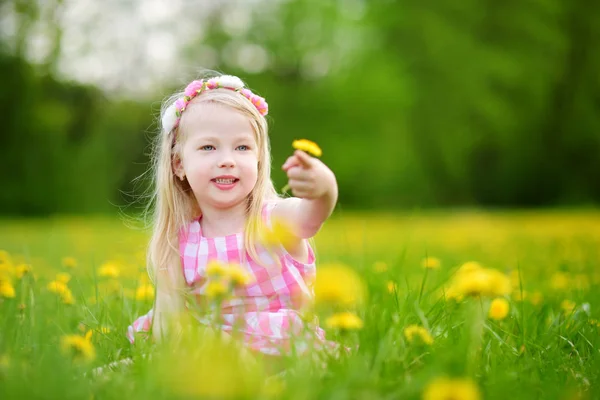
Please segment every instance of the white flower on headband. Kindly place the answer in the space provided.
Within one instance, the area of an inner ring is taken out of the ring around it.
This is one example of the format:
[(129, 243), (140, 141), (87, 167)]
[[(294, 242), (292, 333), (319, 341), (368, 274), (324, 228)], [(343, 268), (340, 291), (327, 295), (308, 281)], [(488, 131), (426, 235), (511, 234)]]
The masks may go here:
[(161, 120), (163, 132), (167, 135), (178, 126), (182, 114), (185, 110), (189, 102), (202, 92), (208, 90), (223, 88), (235, 91), (247, 98), (256, 108), (262, 116), (268, 115), (268, 105), (265, 99), (253, 93), (248, 89), (244, 87), (244, 83), (240, 78), (230, 75), (223, 75), (216, 77), (205, 79), (192, 81), (185, 89), (183, 97), (178, 99), (165, 110)]
[(227, 75), (222, 75), (224, 76), (217, 77), (216, 80), (218, 83), (220, 87), (230, 88), (236, 90), (243, 88), (245, 86), (241, 79), (235, 76)]

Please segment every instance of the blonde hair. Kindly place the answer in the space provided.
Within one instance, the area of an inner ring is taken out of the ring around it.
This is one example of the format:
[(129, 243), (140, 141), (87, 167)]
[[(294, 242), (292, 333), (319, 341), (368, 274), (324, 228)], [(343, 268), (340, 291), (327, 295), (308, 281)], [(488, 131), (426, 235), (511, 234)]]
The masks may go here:
[[(152, 233), (149, 245), (147, 260), (149, 274), (156, 287), (157, 295), (165, 304), (160, 305), (162, 310), (170, 313), (182, 311), (185, 303), (185, 286), (179, 251), (178, 233), (190, 222), (202, 214), (187, 180), (181, 181), (176, 177), (173, 168), (174, 157), (180, 157), (180, 150), (185, 138), (185, 131), (178, 126), (169, 131), (170, 126), (161, 124), (161, 128), (153, 149), (151, 169), (154, 179), (152, 199), (147, 211), (151, 215)], [(244, 247), (253, 260), (258, 260), (255, 244), (263, 224), (261, 216), (263, 203), (278, 197), (271, 179), (271, 156), (267, 122), (265, 118), (249, 100), (241, 94), (227, 89), (213, 89), (199, 95), (189, 104), (197, 107), (209, 103), (225, 106), (241, 113), (247, 117), (253, 129), (257, 145), (258, 166), (257, 181), (247, 200), (247, 216), (244, 233)], [(183, 97), (184, 92), (173, 94), (161, 107), (161, 121), (165, 121), (165, 113), (172, 112), (175, 101)], [(153, 329), (160, 332), (164, 327), (165, 315), (155, 312)]]

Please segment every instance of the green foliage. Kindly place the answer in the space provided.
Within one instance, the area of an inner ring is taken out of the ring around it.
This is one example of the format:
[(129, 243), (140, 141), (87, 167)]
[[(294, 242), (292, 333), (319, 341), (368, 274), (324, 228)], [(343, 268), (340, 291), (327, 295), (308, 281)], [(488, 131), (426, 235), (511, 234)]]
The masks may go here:
[[(206, 19), (204, 34), (192, 40), (182, 55), (187, 65), (203, 66), (204, 61), (196, 50), (198, 45), (209, 46), (219, 53), (218, 70), (240, 76), (269, 101), (275, 181), (278, 188), (285, 185), (285, 176), (279, 167), (291, 152), (291, 140), (305, 137), (318, 142), (324, 151), (323, 160), (337, 173), (343, 206), (360, 208), (473, 205), (496, 206), (541, 206), (596, 203), (600, 198), (600, 157), (600, 103), (600, 45), (592, 38), (600, 36), (600, 5), (562, 0), (457, 3), (445, 0), (432, 3), (414, 1), (328, 2), (297, 0), (251, 11), (251, 27), (237, 37), (221, 27), (219, 15), (225, 10), (216, 7)], [(155, 132), (156, 104), (167, 90), (157, 88), (155, 96), (137, 101), (106, 99), (99, 89), (61, 80), (52, 75), (53, 66), (31, 67), (20, 55), (25, 30), (40, 15), (26, 7), (21, 10), (21, 25), (18, 50), (0, 52), (0, 72), (4, 79), (0, 102), (5, 117), (0, 142), (1, 209), (4, 213), (37, 214), (108, 211), (131, 202), (130, 193), (140, 194), (131, 181), (146, 169), (149, 139)], [(224, 51), (240, 43), (256, 43), (265, 50), (269, 61), (265, 71), (254, 71)]]

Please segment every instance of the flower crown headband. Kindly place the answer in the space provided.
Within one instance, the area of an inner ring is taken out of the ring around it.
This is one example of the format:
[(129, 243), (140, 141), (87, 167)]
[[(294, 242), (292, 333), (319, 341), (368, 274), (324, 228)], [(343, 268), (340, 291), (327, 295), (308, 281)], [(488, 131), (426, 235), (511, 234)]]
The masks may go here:
[(263, 97), (258, 96), (248, 89), (244, 87), (244, 84), (241, 79), (235, 76), (227, 75), (224, 75), (207, 79), (195, 80), (188, 84), (184, 91), (184, 96), (178, 99), (166, 109), (162, 121), (163, 130), (168, 134), (179, 125), (182, 114), (186, 109), (188, 104), (197, 96), (206, 91), (221, 88), (228, 89), (239, 93), (248, 99), (256, 108), (262, 116), (268, 115), (268, 105)]

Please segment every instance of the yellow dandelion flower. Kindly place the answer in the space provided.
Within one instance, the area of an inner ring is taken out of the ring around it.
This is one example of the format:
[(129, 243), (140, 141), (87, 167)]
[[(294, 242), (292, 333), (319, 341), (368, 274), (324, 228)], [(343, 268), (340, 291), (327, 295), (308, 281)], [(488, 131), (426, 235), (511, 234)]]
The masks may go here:
[(226, 264), (220, 261), (216, 260), (212, 260), (207, 263), (206, 270), (206, 272), (207, 276), (211, 277), (220, 276), (224, 276), (226, 273), (227, 268)]
[(536, 306), (540, 304), (543, 300), (543, 296), (541, 292), (537, 291), (536, 291), (532, 293), (531, 294), (528, 298), (532, 305)]
[(96, 355), (94, 346), (91, 342), (91, 335), (87, 334), (85, 337), (78, 335), (66, 335), (61, 338), (60, 346), (62, 351), (66, 356), (70, 356), (75, 362), (89, 362), (95, 359)]
[(216, 298), (220, 298), (228, 293), (228, 285), (220, 280), (213, 280), (208, 283), (206, 287), (206, 293), (205, 293), (207, 297), (212, 299)]
[(227, 272), (234, 286), (245, 286), (249, 284), (253, 281), (253, 277), (245, 270), (238, 264), (233, 263), (229, 265)]
[(115, 262), (108, 262), (101, 265), (98, 269), (98, 275), (99, 277), (103, 277), (118, 278), (120, 274), (120, 270), (118, 266)]
[(30, 265), (28, 264), (19, 264), (15, 269), (15, 274), (17, 278), (17, 279), (21, 279), (26, 275), (30, 273), (31, 273), (32, 269)]
[(6, 280), (0, 278), (0, 295), (1, 297), (10, 298), (14, 298), (16, 295), (15, 289), (10, 281)]
[(153, 286), (149, 284), (139, 286), (136, 290), (135, 297), (136, 300), (141, 301), (152, 300), (154, 297), (155, 292)]
[(466, 270), (462, 269), (455, 275), (452, 286), (456, 293), (466, 296), (503, 296), (510, 293), (511, 287), (509, 278), (497, 270), (481, 268), (471, 268)]
[(495, 298), (491, 303), (488, 315), (491, 319), (497, 320), (501, 320), (505, 318), (508, 314), (509, 310), (509, 304), (507, 300), (503, 298)]
[(417, 325), (408, 325), (404, 330), (404, 335), (409, 343), (413, 343), (416, 339), (425, 344), (430, 345), (434, 342), (433, 338), (427, 329), (421, 326)]
[(348, 267), (340, 264), (333, 264), (327, 265), (325, 264), (319, 269), (314, 287), (315, 301), (322, 304), (337, 304), (345, 306), (353, 306), (361, 304), (364, 300), (365, 296), (365, 288), (361, 279), (357, 273)]
[(321, 149), (315, 142), (305, 139), (301, 139), (299, 140), (294, 140), (292, 144), (294, 149), (301, 150), (315, 157), (321, 157), (322, 153)]
[(387, 263), (380, 261), (378, 261), (373, 264), (373, 270), (378, 273), (383, 273), (387, 271), (388, 270), (388, 266)]
[(552, 275), (551, 279), (551, 283), (550, 284), (552, 289), (560, 291), (563, 290), (567, 289), (570, 283), (570, 279), (568, 274), (563, 272), (556, 272)]
[(263, 224), (260, 232), (259, 233), (259, 241), (266, 247), (274, 247), (280, 245), (286, 248), (290, 248), (298, 239), (296, 235), (293, 233), (292, 226), (285, 219), (274, 217), (271, 220), (271, 228)]
[(392, 294), (397, 293), (398, 287), (396, 283), (397, 282), (392, 281), (388, 281), (387, 284), (387, 289), (390, 294)]
[(60, 294), (66, 291), (67, 290), (69, 290), (65, 283), (61, 281), (55, 280), (48, 283), (47, 288), (50, 292), (58, 294)]
[(576, 303), (570, 300), (566, 299), (562, 301), (560, 307), (563, 311), (566, 314), (570, 314), (575, 310), (576, 304)]
[(71, 279), (71, 275), (67, 273), (58, 273), (56, 276), (55, 280), (62, 283), (67, 284), (70, 280)]
[(422, 400), (477, 400), (481, 399), (481, 394), (479, 388), (471, 379), (465, 378), (448, 378), (442, 377), (434, 380), (428, 384), (423, 393)]
[(62, 258), (62, 264), (65, 268), (72, 269), (76, 267), (77, 267), (77, 260), (73, 257), (69, 257), (71, 256)]
[(100, 327), (99, 327), (98, 331), (103, 334), (109, 334), (111, 332), (111, 328), (110, 327), (102, 326)]
[(482, 265), (479, 263), (474, 261), (470, 261), (465, 263), (460, 266), (457, 272), (457, 274), (473, 272), (473, 271), (483, 269)]
[(333, 315), (326, 320), (326, 325), (331, 328), (335, 329), (346, 330), (357, 330), (363, 328), (363, 322), (358, 316), (353, 313), (349, 312), (341, 312)]
[(71, 305), (75, 303), (74, 297), (73, 296), (71, 290), (67, 288), (66, 290), (60, 293), (59, 294), (64, 304)]
[(421, 263), (421, 267), (428, 269), (439, 269), (441, 265), (441, 261), (437, 258), (432, 257), (428, 257), (424, 259), (423, 259)]

